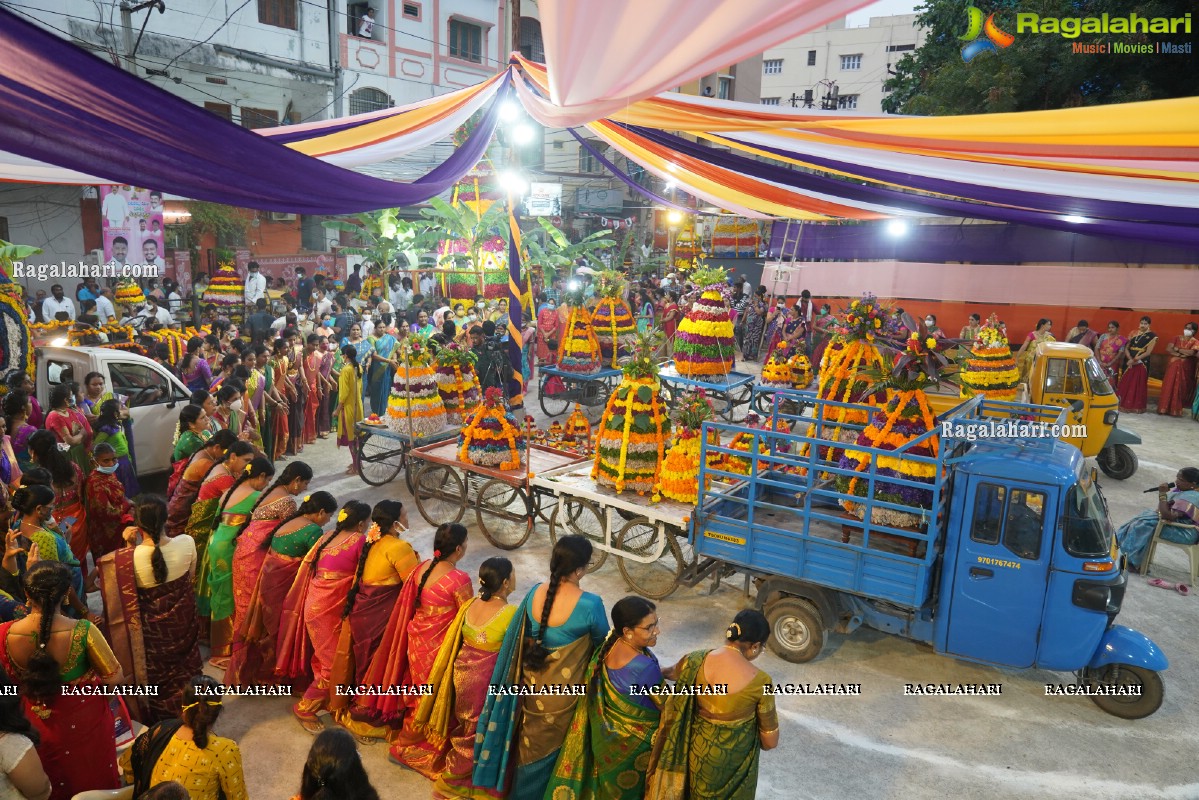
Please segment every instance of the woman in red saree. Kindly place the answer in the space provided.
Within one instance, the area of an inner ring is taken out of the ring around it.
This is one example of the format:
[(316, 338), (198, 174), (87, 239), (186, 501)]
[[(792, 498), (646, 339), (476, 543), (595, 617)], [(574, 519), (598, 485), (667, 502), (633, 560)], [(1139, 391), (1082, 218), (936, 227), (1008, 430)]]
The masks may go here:
[(349, 501), (339, 512), (335, 529), (320, 540), (306, 555), (284, 604), (277, 649), (276, 672), (285, 677), (295, 679), (313, 678), (301, 700), (293, 705), (293, 713), (305, 729), (314, 733), (324, 727), (316, 715), (326, 707), (331, 690), (329, 680), (346, 598), (356, 582), (359, 562), (371, 511), (370, 506), (358, 501)]
[[(58, 562), (44, 561), (32, 565), (24, 577), (24, 587), (31, 614), (25, 618), (0, 625), (0, 666), (20, 684), (25, 714), (39, 734), (38, 754), (53, 788), (48, 800), (70, 800), (76, 793), (97, 789), (117, 789), (120, 785), (115, 747), (114, 720), (107, 696), (87, 692), (101, 686), (113, 686), (125, 682), (121, 667), (100, 631), (87, 620), (73, 620), (58, 612), (71, 587), (70, 569)], [(63, 686), (82, 691), (78, 694), (63, 695)]]
[(236, 440), (230, 431), (220, 431), (205, 442), (201, 448), (190, 457), (185, 465), (179, 472), (179, 478), (173, 490), (168, 494), (168, 514), (166, 526), (167, 535), (173, 537), (184, 533), (188, 523), (192, 507), (204, 480)]
[(1184, 328), (1183, 335), (1176, 338), (1166, 346), (1170, 358), (1163, 378), (1157, 413), (1162, 415), (1181, 416), (1190, 412), (1196, 386), (1196, 364), (1199, 353), (1199, 340), (1196, 336), (1197, 324), (1189, 321)]
[(304, 354), (304, 369), (302, 375), (306, 389), (306, 400), (303, 427), (303, 444), (314, 444), (317, 438), (318, 428), (317, 421), (320, 410), (322, 394), (324, 389), (320, 371), (323, 355), (317, 349), (320, 337), (316, 334), (310, 334), (307, 338)]
[(1131, 337), (1127, 343), (1125, 351), (1125, 366), (1117, 391), (1120, 412), (1143, 414), (1147, 408), (1148, 398), (1148, 364), (1159, 338), (1150, 328), (1151, 320), (1147, 315), (1139, 320), (1138, 332)]
[(54, 517), (73, 554), (81, 565), (85, 565), (89, 546), (86, 512), (83, 501), (84, 473), (76, 463), (67, 459), (59, 449), (55, 435), (47, 431), (39, 431), (30, 437), (29, 443), (31, 455), (35, 464), (50, 471), (52, 479), (51, 488), (55, 491)]
[(243, 686), (275, 682), (276, 651), (284, 602), (305, 556), (324, 535), (322, 527), (328, 523), (337, 508), (336, 500), (328, 492), (318, 491), (304, 498), (296, 513), (277, 527), (261, 545), (264, 556), (251, 596), (244, 614), (237, 615), (230, 662), (224, 680), (229, 685)]
[(277, 338), (273, 347), (273, 358), (266, 363), (271, 373), (271, 388), (276, 394), (279, 404), (273, 407), (269, 418), (271, 429), (272, 459), (277, 461), (283, 458), (286, 452), (289, 440), (289, 425), (290, 405), (295, 402), (294, 391), (287, 377), (289, 367), (286, 340)]
[(232, 564), (232, 584), (234, 603), (234, 629), (246, 614), (268, 549), (271, 536), (284, 521), (295, 517), (298, 507), (295, 497), (305, 492), (313, 476), (312, 468), (300, 461), (293, 461), (286, 466), (273, 484), (261, 496), (251, 511), (251, 520), (237, 536)]
[(554, 302), (546, 299), (543, 294), (537, 315), (537, 327), (539, 335), (537, 341), (537, 353), (539, 364), (552, 364), (556, 363), (557, 346), (560, 339), (560, 319)]
[(86, 473), (90, 468), (90, 452), (93, 434), (90, 424), (82, 412), (76, 408), (76, 383), (63, 383), (54, 387), (49, 396), (51, 411), (46, 415), (45, 429), (54, 433), (58, 441), (69, 446), (67, 457), (76, 464)]
[[(441, 645), (461, 606), (474, 596), (470, 577), (455, 565), (465, 555), (467, 531), (461, 524), (442, 524), (435, 534), (433, 559), (422, 564), (414, 571), (390, 617), (384, 635), (363, 679), (366, 685), (396, 685), (417, 686), (426, 684)], [(360, 735), (376, 737), (403, 726), (398, 732), (387, 736), (395, 741), (389, 757), (432, 779), (444, 769), (443, 752), (429, 744), (411, 716), (419, 701), (419, 695), (406, 696), (373, 696), (362, 698), (351, 711), (351, 720), (376, 726), (376, 730), (352, 729)]]
[(144, 699), (144, 705), (134, 713), (138, 720), (147, 725), (178, 716), (182, 695), (192, 676), (200, 673), (199, 628), (192, 585), (196, 562), (195, 543), (187, 536), (168, 538), (164, 534), (167, 509), (160, 497), (146, 496), (134, 508), (135, 527), (127, 530), (126, 547), (101, 557), (97, 564), (110, 642), (122, 669), (137, 685), (158, 686), (158, 695)]
[(132, 508), (124, 486), (117, 474), (118, 464), (115, 450), (110, 444), (102, 443), (94, 447), (93, 456), (97, 465), (85, 482), (85, 498), (86, 516), (89, 528), (88, 539), (94, 562), (98, 562), (101, 557), (122, 547), (122, 533), (132, 520)]

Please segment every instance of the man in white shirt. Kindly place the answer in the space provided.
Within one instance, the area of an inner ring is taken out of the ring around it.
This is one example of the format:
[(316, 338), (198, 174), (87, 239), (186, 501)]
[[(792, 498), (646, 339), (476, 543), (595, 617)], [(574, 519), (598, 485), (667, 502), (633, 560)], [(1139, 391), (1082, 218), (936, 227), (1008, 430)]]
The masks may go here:
[(113, 290), (106, 288), (101, 290), (95, 299), (96, 305), (96, 315), (101, 325), (105, 325), (116, 318), (115, 306), (109, 296)]
[(260, 272), (259, 264), (255, 261), (249, 261), (248, 266), (248, 273), (245, 281), (244, 292), (244, 301), (247, 308), (255, 308), (259, 298), (266, 298), (267, 280)]
[(42, 305), (42, 316), (47, 323), (55, 320), (58, 313), (62, 312), (66, 313), (71, 321), (75, 321), (76, 313), (74, 303), (71, 299), (66, 297), (61, 284), (54, 284), (51, 288), (52, 296), (45, 299)]
[(158, 255), (158, 247), (157, 242), (151, 239), (143, 242), (142, 247), (143, 263), (147, 265), (153, 264), (157, 266), (159, 270), (165, 270), (165, 260)]
[(420, 278), (419, 284), (420, 288), (420, 293), (427, 299), (432, 299), (434, 292), (436, 283), (432, 275), (428, 273), (424, 273)]
[(375, 12), (375, 8), (368, 8), (359, 21), (358, 36), (362, 38), (372, 38), (374, 22), (373, 15)]
[(330, 312), (333, 304), (330, 298), (327, 290), (321, 289), (316, 292), (316, 299), (314, 303), (315, 315), (318, 318)]
[(123, 191), (128, 187), (122, 187), (105, 195), (102, 205), (102, 213), (110, 228), (123, 228), (129, 218), (129, 209), (128, 200)]
[(163, 326), (169, 326), (174, 324), (174, 319), (168, 310), (159, 306), (156, 298), (148, 295), (146, 304), (140, 315), (148, 320), (153, 319)]

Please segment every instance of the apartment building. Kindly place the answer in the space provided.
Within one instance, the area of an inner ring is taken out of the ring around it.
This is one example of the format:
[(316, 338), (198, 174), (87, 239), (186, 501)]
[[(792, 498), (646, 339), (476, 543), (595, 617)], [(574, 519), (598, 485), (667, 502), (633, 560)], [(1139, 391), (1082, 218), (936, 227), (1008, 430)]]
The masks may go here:
[(833, 107), (842, 110), (855, 110), (869, 114), (882, 114), (883, 84), (899, 59), (922, 44), (926, 32), (916, 27), (916, 14), (871, 17), (868, 26), (846, 28), (845, 19), (839, 20), (766, 51), (763, 55), (759, 99), (762, 104), (821, 109)]

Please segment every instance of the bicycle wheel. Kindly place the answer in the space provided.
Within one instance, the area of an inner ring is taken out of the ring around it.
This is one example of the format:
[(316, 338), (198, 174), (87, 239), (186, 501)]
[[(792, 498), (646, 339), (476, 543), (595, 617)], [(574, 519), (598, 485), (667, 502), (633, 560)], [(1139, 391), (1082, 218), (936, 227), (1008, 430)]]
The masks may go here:
[(400, 451), (400, 444), (395, 440), (379, 435), (365, 434), (359, 439), (360, 457), (359, 476), (370, 486), (381, 486), (395, 479), (404, 463), (404, 458)]
[(449, 466), (425, 461), (417, 470), (414, 480), (414, 495), (418, 509), (424, 519), (432, 525), (437, 526), (441, 524), (458, 522), (464, 514), (466, 505), (465, 487), (462, 478)]
[[(659, 535), (658, 526), (642, 516), (628, 522), (617, 535), (615, 544), (618, 550), (617, 567), (633, 591), (648, 598), (659, 600), (664, 599), (675, 591), (686, 566), (686, 562), (675, 535), (667, 528)], [(647, 557), (657, 550), (658, 535), (666, 536), (666, 547), (657, 560), (648, 564), (622, 556), (624, 552)]]
[(749, 413), (752, 396), (752, 388), (747, 385), (731, 390), (728, 394), (728, 406), (722, 414), (729, 422), (742, 420)]
[(526, 542), (532, 530), (533, 518), (529, 512), (525, 493), (522, 489), (498, 479), (491, 479), (481, 486), (476, 496), (475, 510), (480, 529), (489, 541), (499, 549), (510, 550), (518, 548)]
[[(593, 544), (593, 552), (586, 570), (589, 574), (595, 571), (607, 560), (608, 552), (604, 547), (604, 515), (591, 501), (579, 498), (567, 497), (556, 507), (550, 517), (550, 542), (554, 545), (561, 536), (570, 535), (581, 535), (591, 540)], [(558, 516), (565, 505), (565, 513), (563, 517)]]
[(568, 389), (549, 395), (545, 390), (547, 385), (552, 378), (552, 376), (542, 380), (538, 388), (538, 401), (543, 412), (549, 416), (554, 417), (565, 414), (570, 405), (572, 392)]

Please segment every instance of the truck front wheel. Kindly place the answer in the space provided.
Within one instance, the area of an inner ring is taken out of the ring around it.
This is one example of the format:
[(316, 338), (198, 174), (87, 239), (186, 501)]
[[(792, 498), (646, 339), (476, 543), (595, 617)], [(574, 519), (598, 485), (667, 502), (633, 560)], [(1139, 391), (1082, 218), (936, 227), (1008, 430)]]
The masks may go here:
[(817, 657), (823, 648), (824, 640), (824, 629), (819, 612), (815, 606), (807, 600), (791, 597), (785, 597), (768, 605), (765, 611), (771, 633), (768, 643), (772, 651), (781, 658), (794, 663), (805, 663)]
[(1116, 480), (1125, 480), (1133, 476), (1138, 468), (1138, 460), (1134, 451), (1127, 444), (1117, 444), (1103, 448), (1099, 453), (1097, 459), (1098, 465), (1105, 475)]
[(1135, 691), (1139, 688), (1140, 694), (1114, 695), (1091, 695), (1091, 699), (1105, 712), (1124, 719), (1140, 719), (1151, 715), (1161, 706), (1164, 696), (1164, 685), (1159, 673), (1141, 667), (1124, 664), (1110, 664), (1097, 670), (1088, 669), (1083, 674), (1084, 684), (1090, 687), (1120, 686)]

